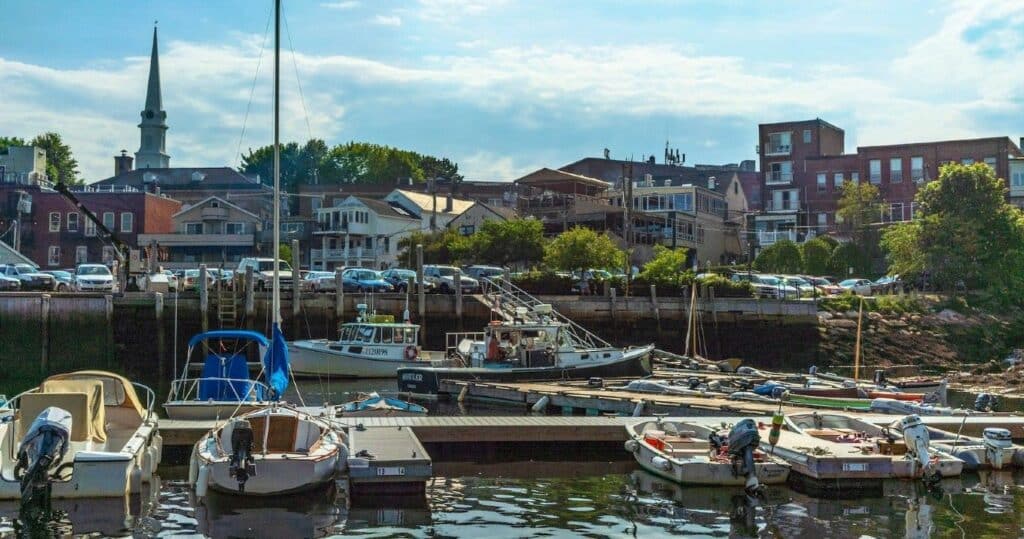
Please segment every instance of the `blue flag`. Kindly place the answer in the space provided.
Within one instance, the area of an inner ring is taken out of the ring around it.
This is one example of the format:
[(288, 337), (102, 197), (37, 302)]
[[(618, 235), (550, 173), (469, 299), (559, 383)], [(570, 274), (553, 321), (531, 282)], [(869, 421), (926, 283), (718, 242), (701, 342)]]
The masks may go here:
[(264, 361), (267, 381), (272, 393), (271, 400), (279, 401), (289, 384), (289, 374), (290, 366), (288, 349), (283, 335), (278, 324), (274, 322), (272, 332), (272, 342)]

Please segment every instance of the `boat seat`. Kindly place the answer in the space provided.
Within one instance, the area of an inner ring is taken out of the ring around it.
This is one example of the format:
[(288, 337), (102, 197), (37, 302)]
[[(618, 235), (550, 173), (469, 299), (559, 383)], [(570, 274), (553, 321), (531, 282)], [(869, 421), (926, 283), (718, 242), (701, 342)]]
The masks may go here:
[(853, 431), (846, 429), (823, 428), (819, 429), (810, 428), (812, 429), (803, 429), (806, 435), (825, 440), (834, 441), (841, 437), (852, 433)]
[(72, 418), (72, 428), (69, 441), (76, 442), (105, 441), (106, 437), (105, 432), (98, 433), (94, 432), (95, 424), (90, 420), (89, 397), (86, 393), (28, 393), (19, 398), (19, 408), (20, 418), (17, 439), (21, 440), (35, 419), (46, 409), (53, 406), (58, 407), (70, 413)]
[(264, 452), (263, 441), (266, 437), (266, 451), (284, 453), (295, 452), (297, 434), (299, 422), (298, 417), (285, 415), (270, 415), (269, 432), (265, 432), (267, 421), (267, 416), (248, 417), (253, 429), (254, 439), (253, 452)]

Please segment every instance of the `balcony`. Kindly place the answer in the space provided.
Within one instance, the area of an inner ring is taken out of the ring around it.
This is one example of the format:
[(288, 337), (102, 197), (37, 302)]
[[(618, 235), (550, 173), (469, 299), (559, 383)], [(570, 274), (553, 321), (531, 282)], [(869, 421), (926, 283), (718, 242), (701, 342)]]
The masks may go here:
[(775, 143), (770, 142), (764, 145), (765, 151), (764, 156), (770, 156), (789, 155), (791, 152), (791, 144)]
[(228, 219), (228, 209), (221, 207), (213, 207), (209, 206), (201, 209), (201, 217), (203, 220), (222, 221)]
[(349, 249), (346, 257), (346, 249), (311, 249), (311, 259), (314, 264), (324, 261), (324, 254), (326, 251), (326, 262), (342, 262), (349, 266), (372, 266), (379, 258), (383, 258), (384, 253), (376, 253), (371, 249)]
[(791, 230), (787, 231), (757, 231), (757, 240), (760, 246), (765, 246), (770, 245), (782, 240), (789, 240), (795, 242), (797, 241), (797, 235), (796, 231)]
[(773, 200), (768, 200), (765, 206), (765, 212), (797, 212), (800, 208), (800, 200), (783, 200), (779, 201)]
[(772, 171), (767, 175), (766, 180), (766, 184), (770, 185), (783, 184), (788, 184), (792, 182), (793, 176), (792, 172), (788, 172)]
[(146, 245), (153, 241), (157, 242), (161, 247), (191, 247), (195, 246), (220, 247), (250, 247), (254, 245), (254, 234), (140, 234), (137, 239), (139, 246)]

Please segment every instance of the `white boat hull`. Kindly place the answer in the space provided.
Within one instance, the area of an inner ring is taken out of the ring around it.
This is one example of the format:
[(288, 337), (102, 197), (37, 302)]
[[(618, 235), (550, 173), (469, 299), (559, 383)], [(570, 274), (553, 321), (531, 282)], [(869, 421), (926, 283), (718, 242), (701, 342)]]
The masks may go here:
[(238, 402), (222, 401), (168, 401), (163, 406), (168, 419), (193, 420), (214, 420), (219, 419), (224, 420), (233, 416), (250, 412), (268, 406), (271, 402), (247, 402), (240, 405)]
[(329, 348), (328, 340), (305, 340), (292, 342), (288, 344), (292, 372), (297, 376), (328, 376), (342, 378), (394, 378), (399, 367), (415, 367), (430, 365), (430, 361), (383, 358), (373, 358), (355, 355)]

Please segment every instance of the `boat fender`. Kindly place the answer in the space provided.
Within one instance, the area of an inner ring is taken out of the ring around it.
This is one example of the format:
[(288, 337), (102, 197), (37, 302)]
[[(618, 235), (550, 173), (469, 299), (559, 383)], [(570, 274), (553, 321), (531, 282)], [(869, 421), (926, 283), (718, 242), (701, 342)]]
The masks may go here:
[(550, 401), (550, 396), (544, 395), (531, 407), (531, 411), (535, 413), (544, 413)]
[(632, 415), (634, 417), (641, 417), (643, 414), (645, 405), (645, 401), (642, 399), (636, 402)]
[(198, 497), (203, 498), (206, 496), (207, 492), (210, 470), (208, 466), (202, 463), (199, 467), (195, 484), (195, 492)]
[(632, 453), (636, 453), (639, 448), (639, 442), (634, 439), (629, 439), (624, 444), (624, 449), (628, 452)]
[(193, 447), (192, 453), (189, 460), (188, 480), (190, 484), (195, 484), (197, 480), (198, 474), (198, 469), (197, 448)]
[(465, 399), (468, 394), (469, 390), (469, 386), (465, 385), (461, 389), (457, 398), (457, 402), (461, 403), (465, 401)]
[(975, 452), (967, 450), (962, 450), (953, 454), (955, 457), (963, 461), (963, 469), (967, 471), (977, 471), (981, 466), (978, 456)]
[(158, 433), (153, 436), (153, 442), (151, 446), (154, 450), (154, 472), (156, 471), (156, 467), (162, 462), (162, 458), (163, 440), (161, 435)]
[(672, 470), (672, 464), (666, 458), (659, 456), (654, 456), (651, 461), (654, 466), (659, 469), (666, 472)]
[(141, 480), (147, 482), (151, 481), (153, 469), (153, 462), (152, 447), (144, 448), (141, 458)]
[(405, 359), (410, 361), (415, 359), (418, 356), (416, 346), (411, 345), (406, 347), (404, 351)]
[(138, 464), (134, 464), (130, 472), (129, 479), (129, 490), (132, 494), (140, 491), (142, 482), (143, 474), (142, 467)]

